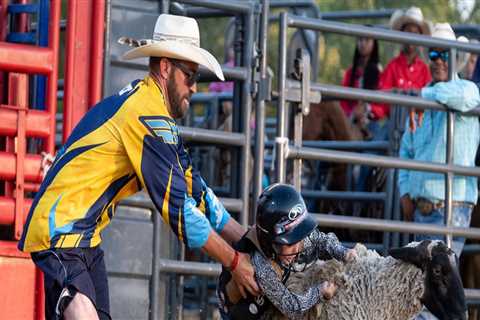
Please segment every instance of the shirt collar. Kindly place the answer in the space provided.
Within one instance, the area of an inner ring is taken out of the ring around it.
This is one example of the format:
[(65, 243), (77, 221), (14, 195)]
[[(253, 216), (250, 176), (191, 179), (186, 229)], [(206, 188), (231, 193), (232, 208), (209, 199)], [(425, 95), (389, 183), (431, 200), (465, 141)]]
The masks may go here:
[(169, 114), (168, 102), (165, 98), (165, 97), (159, 84), (149, 75), (147, 75), (143, 80), (151, 96), (152, 102), (156, 105), (160, 105), (164, 106), (166, 110), (165, 110), (169, 115), (171, 117), (170, 112)]

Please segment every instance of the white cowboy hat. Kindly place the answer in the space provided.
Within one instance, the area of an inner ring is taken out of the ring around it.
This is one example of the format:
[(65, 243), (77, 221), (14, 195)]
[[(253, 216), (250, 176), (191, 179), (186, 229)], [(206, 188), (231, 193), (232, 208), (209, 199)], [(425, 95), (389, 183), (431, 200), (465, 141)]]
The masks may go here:
[[(434, 37), (443, 39), (448, 40), (453, 40), (453, 41), (457, 40), (454, 32), (449, 23), (436, 23), (433, 28), (433, 30), (431, 36)], [(463, 36), (464, 40), (458, 40), (461, 41), (469, 40), (464, 37)]]
[[(467, 37), (461, 36), (457, 38), (450, 24), (448, 23), (437, 23), (433, 26), (432, 37), (448, 40), (464, 42), (468, 43), (469, 41)], [(470, 53), (466, 52), (459, 51), (457, 54), (457, 72), (462, 71), (465, 67), (470, 57)]]
[(143, 39), (139, 40), (123, 37), (118, 40), (119, 43), (136, 47), (123, 55), (123, 59), (128, 60), (143, 57), (163, 57), (193, 62), (205, 67), (214, 73), (220, 80), (225, 81), (224, 76), (220, 65), (214, 56), (204, 49), (200, 48), (200, 40), (198, 23), (195, 19), (187, 17), (167, 14), (161, 14), (157, 19), (153, 33), (153, 39)]
[(405, 24), (412, 23), (418, 25), (423, 35), (430, 35), (431, 31), (430, 29), (430, 25), (424, 18), (421, 9), (417, 7), (411, 7), (405, 11), (400, 9), (395, 11), (392, 15), (390, 21), (390, 25), (393, 30), (397, 30), (401, 31)]

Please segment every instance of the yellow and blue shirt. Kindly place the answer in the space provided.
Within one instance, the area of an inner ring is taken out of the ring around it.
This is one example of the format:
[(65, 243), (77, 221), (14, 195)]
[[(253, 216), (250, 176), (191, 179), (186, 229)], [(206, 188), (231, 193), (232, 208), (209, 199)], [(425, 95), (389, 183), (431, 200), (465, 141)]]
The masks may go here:
[(101, 232), (113, 218), (115, 205), (120, 200), (145, 188), (165, 221), (179, 238), (191, 247), (203, 247), (212, 228), (220, 232), (231, 217), (202, 179), (197, 171), (192, 168), (191, 160), (185, 149), (176, 124), (169, 114), (163, 93), (151, 77), (140, 80), (136, 80), (116, 94), (101, 101), (86, 114), (75, 128), (56, 158), (32, 204), (18, 248), (26, 252), (36, 252), (53, 248), (96, 247), (101, 241)]

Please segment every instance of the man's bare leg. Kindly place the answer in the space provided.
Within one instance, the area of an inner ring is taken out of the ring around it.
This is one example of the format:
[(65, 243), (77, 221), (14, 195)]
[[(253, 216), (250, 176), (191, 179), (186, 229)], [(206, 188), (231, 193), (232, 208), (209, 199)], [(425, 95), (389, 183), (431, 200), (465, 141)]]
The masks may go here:
[(72, 300), (68, 305), (63, 314), (65, 320), (99, 320), (99, 318), (95, 307), (92, 302), (88, 297), (81, 293), (77, 292), (74, 296)]

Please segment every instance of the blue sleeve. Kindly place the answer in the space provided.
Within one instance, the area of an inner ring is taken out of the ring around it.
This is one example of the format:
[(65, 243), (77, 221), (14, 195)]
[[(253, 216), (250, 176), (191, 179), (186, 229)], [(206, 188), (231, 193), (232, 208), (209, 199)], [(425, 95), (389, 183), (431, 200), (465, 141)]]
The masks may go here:
[(202, 178), (202, 182), (205, 189), (205, 197), (204, 197), (206, 205), (206, 215), (208, 218), (212, 227), (218, 232), (216, 233), (221, 233), (231, 217), (231, 216), (220, 201), (216, 196), (212, 190), (206, 184)]
[(477, 107), (480, 103), (480, 97), (479, 90), (476, 84), (468, 80), (459, 79), (457, 80), (453, 80), (446, 82), (439, 82), (432, 86), (423, 88), (422, 91), (422, 97), (426, 99), (435, 101), (447, 105), (448, 107), (457, 111), (465, 112)]

